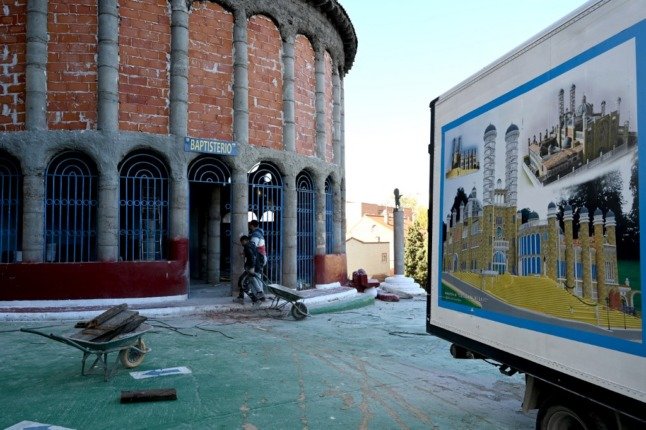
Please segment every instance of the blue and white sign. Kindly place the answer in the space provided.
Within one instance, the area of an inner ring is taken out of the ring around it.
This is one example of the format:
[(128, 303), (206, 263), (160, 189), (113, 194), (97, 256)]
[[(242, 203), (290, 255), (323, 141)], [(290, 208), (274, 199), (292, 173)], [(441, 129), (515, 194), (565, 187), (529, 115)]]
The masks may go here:
[(23, 421), (12, 426), (5, 429), (6, 430), (73, 430), (66, 427), (56, 426), (58, 425), (45, 424), (37, 422), (27, 421)]
[(210, 139), (194, 138), (185, 136), (184, 147), (185, 152), (195, 152), (220, 155), (237, 156), (239, 151), (237, 143), (233, 141)]
[(131, 372), (130, 371), (130, 375), (135, 379), (143, 379), (164, 376), (186, 374), (190, 374), (192, 373), (190, 369), (182, 366), (183, 367), (178, 367), (157, 369), (145, 371)]

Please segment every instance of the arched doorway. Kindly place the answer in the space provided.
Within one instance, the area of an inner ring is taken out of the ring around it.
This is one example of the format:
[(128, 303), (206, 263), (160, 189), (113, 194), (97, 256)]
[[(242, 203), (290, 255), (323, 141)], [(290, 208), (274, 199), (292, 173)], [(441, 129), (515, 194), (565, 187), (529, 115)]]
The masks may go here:
[(249, 171), (248, 176), (249, 191), (248, 191), (250, 219), (257, 219), (263, 229), (268, 260), (265, 273), (273, 283), (282, 283), (282, 240), (283, 186), (282, 176), (276, 167), (270, 163), (262, 162), (257, 164)]
[(190, 199), (189, 206), (189, 249), (190, 275), (192, 279), (203, 281), (213, 284), (230, 278), (231, 269), (231, 227), (230, 219), (231, 203), (231, 174), (228, 165), (218, 158), (214, 156), (207, 155), (196, 158), (188, 167), (188, 173)]
[(311, 177), (307, 172), (302, 172), (296, 177), (297, 201), (297, 282), (306, 287), (313, 287), (314, 271), (314, 258), (316, 246), (316, 194)]

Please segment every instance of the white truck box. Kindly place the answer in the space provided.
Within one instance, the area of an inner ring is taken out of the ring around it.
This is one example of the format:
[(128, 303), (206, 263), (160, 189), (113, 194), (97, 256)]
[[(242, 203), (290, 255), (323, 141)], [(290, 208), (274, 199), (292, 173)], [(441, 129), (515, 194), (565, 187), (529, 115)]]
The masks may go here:
[(590, 2), (431, 102), (429, 250), (429, 286), (427, 330), (454, 343), (452, 351), (458, 357), (486, 357), (498, 361), (503, 372), (522, 372), (528, 375), (525, 408), (539, 408), (539, 428), (553, 428), (569, 419), (591, 428), (604, 421), (627, 427), (646, 419), (646, 341), (643, 328), (642, 286), (646, 281), (646, 267), (640, 263), (646, 244), (640, 235), (646, 190), (646, 156), (639, 157), (646, 128), (646, 3), (642, 0), (607, 0)]

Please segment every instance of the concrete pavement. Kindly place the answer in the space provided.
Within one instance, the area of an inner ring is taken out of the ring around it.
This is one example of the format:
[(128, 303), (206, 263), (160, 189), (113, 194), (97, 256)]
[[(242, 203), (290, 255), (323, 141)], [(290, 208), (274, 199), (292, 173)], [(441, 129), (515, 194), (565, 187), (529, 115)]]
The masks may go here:
[[(392, 303), (378, 302), (355, 310), (316, 315), (297, 321), (268, 309), (252, 309), (248, 306), (235, 312), (184, 315), (149, 321), (155, 327), (143, 337), (151, 351), (135, 370), (157, 376), (137, 380), (123, 367), (106, 383), (101, 376), (80, 376), (82, 353), (75, 348), (17, 330), (27, 326), (58, 334), (74, 331), (72, 321), (0, 322), (0, 428), (7, 428), (26, 421), (77, 429), (353, 429), (533, 429), (533, 416), (520, 413), (523, 376), (505, 377), (491, 366), (480, 361), (452, 360), (448, 351), (449, 344), (425, 333), (425, 301), (417, 299)], [(120, 404), (119, 399), (121, 391), (175, 388), (178, 400), (146, 403)], [(191, 372), (182, 374), (169, 369), (185, 367)]]

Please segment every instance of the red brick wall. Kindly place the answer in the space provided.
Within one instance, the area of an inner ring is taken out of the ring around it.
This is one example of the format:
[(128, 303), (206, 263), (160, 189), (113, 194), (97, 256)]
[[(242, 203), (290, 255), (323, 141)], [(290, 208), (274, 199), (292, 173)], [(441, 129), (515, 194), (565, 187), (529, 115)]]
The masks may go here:
[(169, 114), (169, 65), (171, 30), (169, 4), (168, 0), (129, 0), (120, 2), (119, 53), (120, 57), (119, 76), (119, 126), (121, 130), (164, 134), (168, 134)]
[(217, 4), (208, 2), (202, 3), (194, 2), (189, 19), (189, 63), (188, 132), (190, 136), (197, 137), (233, 140), (233, 30), (234, 20), (233, 15)]
[(78, 130), (95, 128), (97, 113), (97, 67), (96, 63), (97, 45), (97, 0), (57, 0), (49, 2), (48, 15), (48, 30), (49, 34), (47, 76), (48, 99), (47, 106), (48, 129)]
[(309, 40), (304, 35), (297, 35), (295, 42), (295, 109), (296, 131), (296, 152), (300, 154), (312, 156), (316, 155), (316, 122), (315, 99), (315, 60), (314, 51)]
[(331, 162), (334, 160), (333, 145), (333, 81), (332, 77), (333, 69), (332, 59), (329, 53), (326, 50), (324, 54), (325, 74), (325, 90), (324, 94), (325, 104), (324, 103), (325, 111), (325, 125), (326, 135), (325, 158), (327, 162)]
[(25, 126), (25, 80), (26, 26), (27, 0), (0, 0), (0, 132), (24, 130)]
[(248, 67), (249, 87), (249, 143), (253, 145), (278, 149), (283, 149), (282, 116), (283, 105), (282, 98), (283, 87), (282, 72), (282, 41), (279, 31), (273, 22), (267, 17), (257, 15), (250, 18), (248, 24), (248, 51), (249, 63)]

